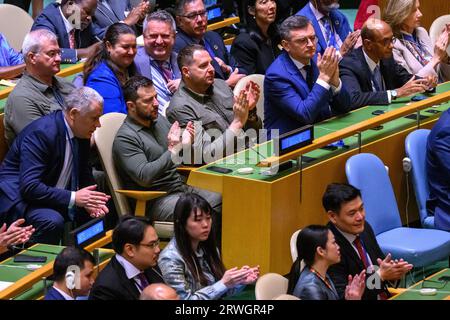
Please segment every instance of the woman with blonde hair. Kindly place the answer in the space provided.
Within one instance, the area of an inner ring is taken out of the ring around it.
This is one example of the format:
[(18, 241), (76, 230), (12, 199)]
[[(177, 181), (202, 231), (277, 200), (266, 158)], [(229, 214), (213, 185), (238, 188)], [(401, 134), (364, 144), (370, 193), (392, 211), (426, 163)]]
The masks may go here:
[(420, 0), (389, 0), (385, 8), (383, 15), (383, 20), (389, 24), (399, 41), (395, 41), (393, 52), (395, 60), (405, 68), (408, 72), (422, 77), (431, 76), (438, 76), (440, 82), (444, 82), (450, 80), (450, 59), (446, 51), (447, 48), (450, 43), (450, 25), (449, 23), (433, 45), (426, 30), (420, 26), (421, 17), (423, 16), (420, 10)]

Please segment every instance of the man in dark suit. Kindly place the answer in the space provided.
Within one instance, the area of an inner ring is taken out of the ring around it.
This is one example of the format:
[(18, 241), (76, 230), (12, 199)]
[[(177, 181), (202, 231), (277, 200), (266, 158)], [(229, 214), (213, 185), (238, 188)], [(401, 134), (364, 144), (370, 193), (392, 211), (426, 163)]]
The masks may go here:
[(0, 167), (0, 220), (9, 223), (19, 218), (25, 218), (26, 222), (36, 228), (32, 241), (41, 243), (58, 244), (62, 235), (65, 221), (72, 221), (81, 224), (87, 221), (91, 217), (104, 216), (108, 211), (106, 204), (110, 196), (96, 191), (91, 168), (88, 163), (91, 136), (95, 129), (100, 126), (99, 119), (103, 112), (103, 98), (91, 88), (83, 87), (73, 91), (67, 98), (62, 111), (56, 111), (33, 122), (22, 130), (13, 143)]
[(340, 63), (340, 76), (343, 82), (347, 84), (350, 92), (352, 110), (367, 105), (386, 105), (398, 98), (408, 96), (417, 93), (424, 92), (431, 83), (430, 79), (414, 79), (414, 76), (410, 74), (400, 65), (395, 62), (392, 52), (394, 43), (396, 39), (393, 35), (391, 27), (383, 21), (374, 19), (370, 19), (364, 26), (361, 32), (363, 46), (354, 50), (343, 58)]
[(199, 44), (205, 47), (212, 59), (212, 64), (215, 71), (215, 77), (221, 79), (225, 80), (230, 87), (234, 87), (237, 82), (246, 75), (240, 73), (233, 58), (228, 52), (220, 35), (213, 31), (207, 31), (207, 12), (203, 0), (180, 0), (176, 7), (176, 18), (178, 29), (175, 42), (174, 51), (178, 53), (186, 46), (192, 44)]
[(359, 36), (359, 31), (353, 32), (345, 15), (338, 10), (339, 6), (339, 0), (312, 0), (296, 13), (296, 15), (301, 15), (306, 17), (311, 21), (318, 39), (317, 52), (323, 54), (327, 47), (334, 47), (339, 52), (340, 56), (344, 56), (354, 48)]
[(57, 36), (59, 45), (62, 51), (62, 63), (76, 63), (79, 59), (88, 57), (94, 53), (100, 40), (95, 38), (96, 33), (91, 23), (94, 14), (97, 6), (97, 0), (62, 0), (61, 4), (57, 3), (52, 3), (48, 5), (36, 19), (32, 27), (32, 30), (40, 29), (44, 28), (49, 30)]
[(159, 240), (155, 230), (148, 219), (131, 216), (125, 216), (119, 223), (113, 232), (112, 239), (113, 247), (116, 253), (111, 259), (108, 265), (101, 271), (94, 284), (89, 297), (90, 300), (138, 300), (141, 293), (149, 284), (156, 283), (164, 283), (162, 276), (157, 264), (160, 251), (159, 244)]
[(95, 279), (94, 276), (95, 275), (94, 268), (96, 263), (93, 256), (86, 250), (74, 247), (67, 247), (58, 254), (54, 262), (52, 280), (54, 280), (53, 286), (47, 292), (43, 300), (75, 300), (81, 297), (86, 297), (91, 289)]
[(317, 37), (310, 21), (302, 16), (292, 16), (284, 21), (280, 27), (281, 43), (284, 50), (267, 70), (264, 82), (264, 94), (265, 98), (264, 105), (264, 127), (269, 130), (278, 129), (281, 134), (298, 128), (304, 125), (318, 122), (339, 113), (344, 113), (349, 111), (350, 98), (345, 86), (339, 78), (338, 57), (334, 48), (327, 48), (323, 55), (318, 56), (317, 63), (313, 60), (316, 50)]
[(430, 192), (427, 201), (427, 209), (430, 215), (434, 215), (434, 219), (435, 227), (442, 230), (450, 231), (450, 197), (449, 199), (450, 190), (450, 109), (443, 113), (438, 121), (434, 126), (428, 138), (426, 158), (426, 170), (428, 179), (428, 183)]
[(366, 287), (362, 299), (367, 300), (386, 299), (389, 295), (386, 281), (397, 281), (414, 266), (402, 260), (392, 260), (390, 254), (384, 255), (379, 246), (372, 228), (365, 220), (365, 213), (360, 191), (354, 187), (347, 184), (333, 183), (328, 186), (322, 198), (322, 202), (330, 221), (327, 225), (333, 233), (340, 248), (341, 261), (329, 268), (328, 272), (341, 299), (344, 297), (349, 275), (356, 275), (366, 268)]
[[(95, 33), (99, 38), (103, 38), (107, 28), (114, 23), (118, 22), (122, 22), (132, 27), (133, 27), (142, 21), (147, 13), (150, 11), (150, 5), (148, 1), (141, 0), (135, 7), (131, 8), (130, 0), (99, 0), (93, 21)], [(143, 30), (136, 30), (138, 35)], [(125, 16), (125, 11), (130, 12)]]

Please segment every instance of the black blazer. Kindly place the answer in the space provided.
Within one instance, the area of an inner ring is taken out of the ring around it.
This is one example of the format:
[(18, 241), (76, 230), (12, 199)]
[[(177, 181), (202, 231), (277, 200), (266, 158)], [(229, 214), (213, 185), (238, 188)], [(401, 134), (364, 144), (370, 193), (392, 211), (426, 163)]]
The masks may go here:
[[(101, 271), (94, 284), (90, 292), (89, 300), (138, 300), (140, 295), (135, 283), (132, 279), (128, 279), (124, 269), (114, 255), (111, 259), (107, 266)], [(160, 275), (159, 267), (156, 267), (145, 270), (144, 273), (148, 280), (149, 284), (156, 283), (164, 283), (164, 281)]]
[[(340, 247), (341, 259), (340, 263), (333, 265), (328, 269), (328, 273), (334, 284), (341, 299), (344, 299), (345, 289), (348, 282), (348, 274), (353, 276), (360, 273), (364, 268), (363, 263), (353, 247), (342, 234), (330, 221), (327, 226), (333, 233), (337, 243)], [(363, 233), (360, 236), (366, 250), (373, 264), (377, 266), (377, 258), (384, 259), (385, 257), (378, 244), (374, 233), (370, 225), (366, 221)], [(379, 290), (376, 289), (370, 290), (366, 287), (362, 299), (365, 300), (376, 300), (379, 293), (384, 291), (389, 297), (389, 293), (387, 290), (386, 285), (383, 281)], [(365, 275), (370, 278), (370, 273)]]
[[(371, 72), (365, 58), (361, 47), (344, 56), (339, 66), (341, 80), (346, 86), (350, 94), (352, 106), (352, 110), (367, 105), (385, 105), (389, 104), (388, 97), (386, 91), (376, 92), (372, 92)], [(384, 80), (387, 90), (393, 90), (401, 87), (411, 79), (412, 75), (400, 65), (396, 63), (393, 57), (380, 61), (380, 70)]]
[(257, 27), (249, 27), (247, 31), (241, 32), (235, 39), (231, 48), (231, 54), (234, 58), (240, 70), (245, 70), (246, 75), (255, 74), (264, 74), (268, 68), (279, 54), (281, 52), (278, 47), (279, 42), (279, 37), (275, 35), (271, 37), (270, 42), (264, 39)]

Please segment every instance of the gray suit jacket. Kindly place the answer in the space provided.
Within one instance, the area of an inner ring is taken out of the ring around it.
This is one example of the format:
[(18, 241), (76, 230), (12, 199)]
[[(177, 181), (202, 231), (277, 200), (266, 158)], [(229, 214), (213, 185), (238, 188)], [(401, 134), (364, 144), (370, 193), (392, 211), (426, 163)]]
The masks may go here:
[[(415, 74), (421, 77), (432, 75), (438, 75), (440, 82), (450, 81), (450, 64), (439, 63), (436, 70), (432, 67), (430, 63), (424, 66), (419, 62), (405, 45), (399, 38), (394, 44), (393, 53), (395, 61), (408, 71), (411, 74)], [(420, 27), (415, 30), (417, 39), (421, 42), (429, 53), (433, 54), (434, 50), (434, 44), (431, 43), (431, 40), (427, 32), (424, 28)]]

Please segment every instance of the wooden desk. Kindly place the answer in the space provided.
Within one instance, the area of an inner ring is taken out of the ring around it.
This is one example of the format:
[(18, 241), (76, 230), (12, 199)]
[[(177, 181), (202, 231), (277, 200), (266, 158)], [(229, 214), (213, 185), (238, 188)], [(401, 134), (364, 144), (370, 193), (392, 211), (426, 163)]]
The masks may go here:
[[(316, 124), (314, 144), (298, 150), (294, 153), (281, 157), (282, 161), (295, 158), (301, 154), (315, 159), (311, 162), (302, 164), (302, 171), (295, 167), (270, 177), (260, 173), (264, 169), (254, 165), (261, 159), (260, 154), (266, 157), (272, 154), (270, 142), (257, 147), (258, 153), (250, 149), (223, 160), (219, 166), (234, 170), (229, 174), (217, 174), (202, 167), (191, 172), (188, 183), (194, 186), (222, 193), (222, 255), (226, 267), (260, 264), (262, 273), (273, 272), (284, 274), (288, 273), (292, 262), (289, 243), (292, 232), (311, 224), (325, 224), (328, 220), (320, 202), (327, 184), (334, 182), (346, 182), (345, 171), (345, 163), (348, 158), (360, 152), (375, 153), (390, 168), (389, 172), (399, 208), (404, 218), (406, 195), (405, 178), (402, 168), (402, 160), (405, 155), (404, 144), (406, 135), (418, 127), (429, 128), (437, 121), (439, 115), (423, 112), (428, 118), (418, 123), (414, 120), (403, 118), (405, 114), (412, 113), (418, 108), (428, 108), (436, 102), (450, 100), (450, 82), (438, 88), (440, 93), (423, 104), (415, 103), (408, 106), (404, 106), (410, 99), (404, 99), (388, 106), (369, 106), (354, 111), (346, 115)], [(349, 148), (332, 151), (317, 149), (342, 138)], [(414, 198), (410, 197), (409, 222), (418, 219)], [(254, 173), (247, 175), (239, 175), (236, 169), (243, 167), (254, 167)], [(448, 102), (433, 109), (444, 112), (450, 105)], [(379, 109), (387, 111), (383, 116), (373, 116), (372, 112)], [(360, 130), (362, 143), (360, 149), (357, 143), (359, 139), (352, 134)], [(383, 123), (382, 130), (373, 130), (379, 123)], [(400, 118), (390, 122), (395, 116)]]
[(240, 18), (238, 17), (230, 17), (232, 18), (227, 18), (222, 21), (208, 25), (207, 28), (208, 31), (216, 30), (230, 25), (235, 24), (240, 22)]

